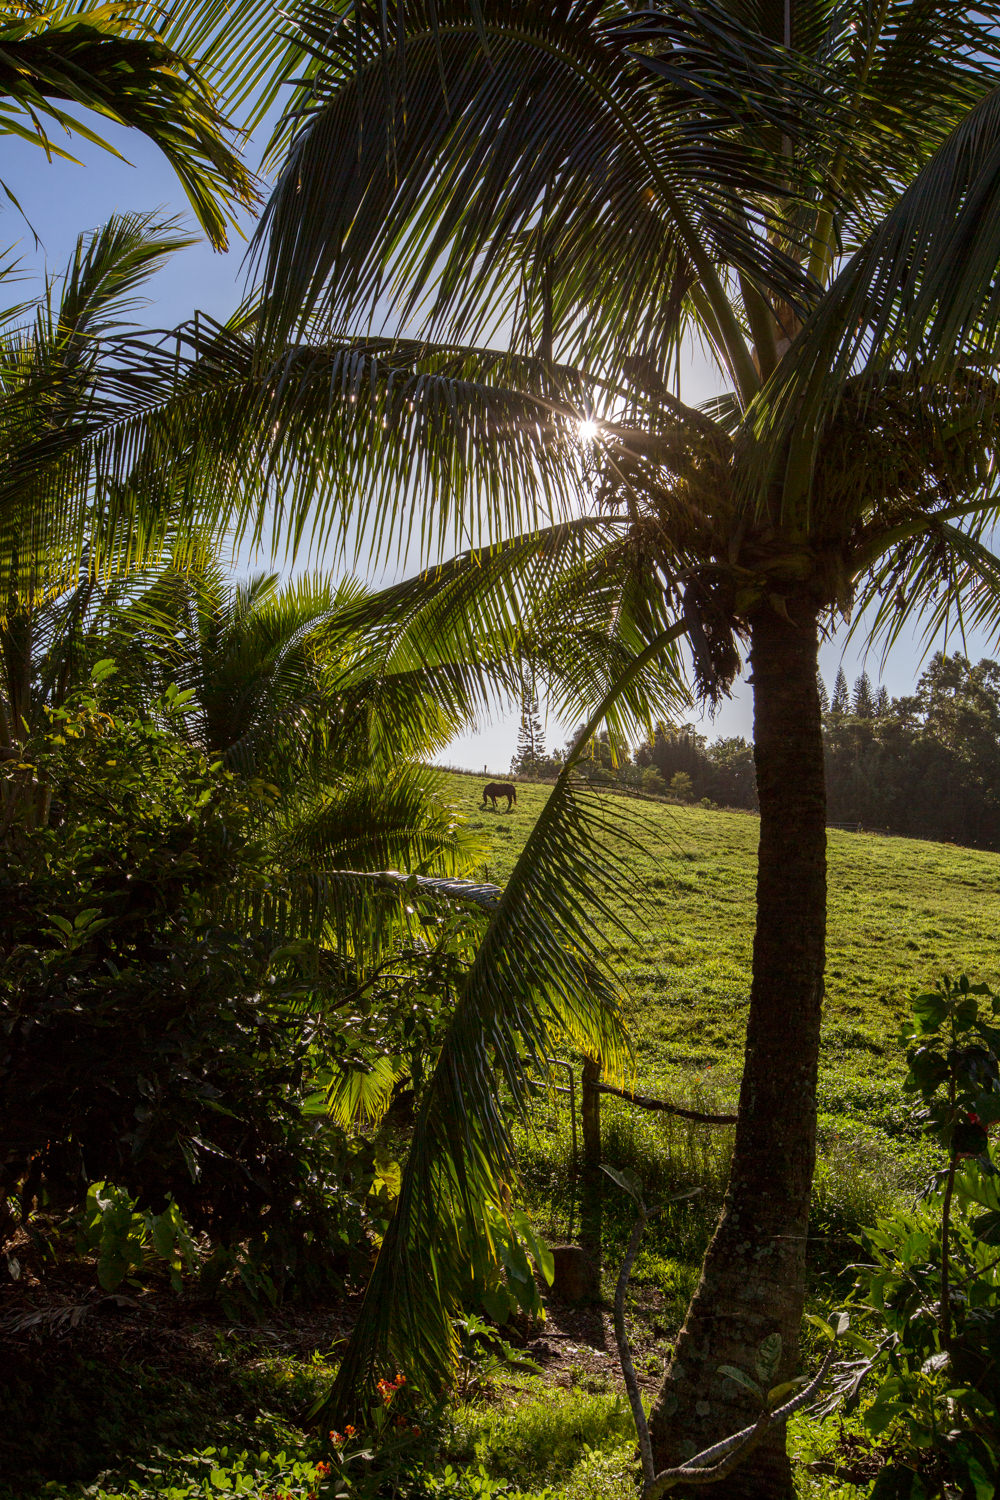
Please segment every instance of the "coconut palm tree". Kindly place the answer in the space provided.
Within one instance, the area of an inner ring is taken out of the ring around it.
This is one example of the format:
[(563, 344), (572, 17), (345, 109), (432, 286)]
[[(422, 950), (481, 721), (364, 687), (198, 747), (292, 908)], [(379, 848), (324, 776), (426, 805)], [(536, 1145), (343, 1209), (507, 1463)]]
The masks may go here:
[[(299, 345), (281, 364), (282, 445), (316, 421), (322, 392), (346, 475), (392, 472), (402, 453), (413, 459), (408, 495), (430, 476), (439, 486), (422, 514), (437, 528), (485, 515), (498, 536), (537, 516), (538, 498), (591, 496), (593, 577), (603, 555), (638, 598), (655, 587), (689, 643), (701, 691), (724, 694), (746, 653), (753, 673), (761, 842), (747, 1048), (733, 1171), (723, 1213), (652, 1421), (657, 1460), (667, 1464), (744, 1422), (744, 1392), (718, 1372), (720, 1364), (750, 1366), (764, 1338), (782, 1340), (777, 1380), (795, 1373), (815, 1135), (815, 1092), (824, 966), (825, 808), (816, 655), (822, 625), (854, 604), (888, 640), (916, 610), (934, 626), (955, 607), (993, 624), (1000, 572), (986, 541), (995, 513), (993, 464), (997, 155), (1000, 126), (997, 13), (942, 1), (839, 6), (791, 1), (769, 11), (708, 0), (632, 13), (614, 0), (474, 4), (399, 0), (388, 27), (378, 6), (306, 6), (301, 26), (312, 64), (274, 149), (284, 163), (263, 224), (264, 335)], [(682, 402), (671, 379), (692, 335), (709, 345), (728, 391), (700, 411)], [(787, 1492), (789, 1471), (779, 1443), (769, 1443), (722, 1485), (730, 1494)], [(416, 328), (421, 339), (350, 339), (350, 329), (377, 309), (393, 332)], [(388, 1347), (385, 1301), (355, 1338), (372, 1359)], [(407, 1196), (385, 1257), (430, 1241), (407, 1239)], [(369, 485), (355, 514), (388, 513)], [(404, 1308), (420, 1296), (411, 1273), (398, 1297)]]
[[(660, 1464), (744, 1424), (743, 1390), (718, 1373), (721, 1363), (751, 1367), (763, 1340), (782, 1341), (777, 1380), (794, 1373), (815, 1138), (815, 1092), (824, 963), (825, 815), (816, 654), (819, 631), (853, 604), (887, 640), (916, 609), (934, 626), (951, 610), (992, 623), (1000, 578), (992, 552), (995, 278), (1000, 256), (1000, 104), (995, 13), (938, 1), (880, 7), (789, 4), (767, 13), (709, 0), (633, 14), (614, 0), (397, 3), (388, 29), (381, 6), (307, 6), (300, 23), (311, 64), (274, 149), (285, 162), (262, 229), (263, 311), (252, 319), (183, 329), (170, 359), (148, 350), (141, 440), (93, 435), (104, 475), (160, 473), (167, 443), (184, 434), (184, 462), (170, 470), (175, 488), (240, 486), (245, 516), (270, 514), (295, 541), (313, 533), (384, 556), (406, 540), (433, 558), (459, 538), (473, 550), (411, 582), (409, 648), (432, 653), (467, 634), (536, 652), (558, 638), (567, 718), (633, 712), (677, 679), (677, 642), (687, 640), (701, 691), (721, 695), (748, 654), (753, 672), (761, 834), (753, 971), (739, 1124), (729, 1194), (652, 1423)], [(402, 1358), (427, 1381), (442, 1375), (454, 1350), (446, 1291), (475, 1225), (488, 1240), (516, 1170), (489, 1058), (517, 1103), (527, 1099), (524, 1057), (543, 1058), (556, 1025), (611, 1059), (622, 1050), (611, 991), (591, 983), (602, 938), (580, 926), (608, 863), (568, 766), (497, 907), (426, 1093), (397, 1211), (340, 1377), (338, 1398)], [(673, 375), (692, 335), (708, 342), (728, 391), (700, 410), (680, 399)], [(788, 1464), (772, 1442), (723, 1483), (731, 1494), (787, 1492)], [(365, 326), (376, 306), (389, 332)]]

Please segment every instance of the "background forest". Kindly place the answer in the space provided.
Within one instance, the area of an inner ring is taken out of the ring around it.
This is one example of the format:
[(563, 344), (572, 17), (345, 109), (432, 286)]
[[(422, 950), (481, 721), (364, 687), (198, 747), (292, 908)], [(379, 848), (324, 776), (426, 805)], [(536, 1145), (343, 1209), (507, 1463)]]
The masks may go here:
[[(850, 688), (841, 670), (831, 695), (821, 692), (828, 817), (831, 824), (855, 825), (868, 831), (953, 842), (989, 850), (1000, 847), (997, 796), (1000, 783), (1000, 671), (991, 659), (972, 665), (964, 656), (937, 654), (921, 675), (913, 695), (890, 699), (883, 687), (875, 691), (865, 673)], [(606, 736), (590, 743), (580, 772), (597, 785), (618, 785), (684, 801), (707, 801), (718, 806), (758, 810), (752, 748), (742, 737), (711, 740), (691, 726), (660, 726), (633, 753), (615, 758)], [(554, 776), (562, 763), (562, 755), (546, 756), (542, 723), (528, 704), (536, 725), (532, 734), (522, 729), (512, 769), (525, 776)]]

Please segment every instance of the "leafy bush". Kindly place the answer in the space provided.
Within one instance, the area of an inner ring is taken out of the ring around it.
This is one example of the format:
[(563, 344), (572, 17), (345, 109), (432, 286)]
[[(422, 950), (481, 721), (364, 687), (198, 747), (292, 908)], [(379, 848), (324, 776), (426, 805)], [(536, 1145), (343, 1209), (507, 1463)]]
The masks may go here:
[(137, 1210), (135, 1203), (123, 1189), (100, 1182), (90, 1185), (84, 1209), (79, 1217), (78, 1248), (81, 1254), (96, 1253), (98, 1281), (105, 1291), (114, 1291), (131, 1271), (138, 1269), (153, 1255), (168, 1265), (173, 1289), (180, 1291), (184, 1271), (194, 1271), (198, 1259), (196, 1247), (176, 1203), (171, 1199), (160, 1214)]
[(1, 766), (7, 856), (0, 871), (0, 1086), (6, 1123), (0, 1149), (0, 1205), (16, 1194), (23, 1218), (34, 1203), (57, 1212), (79, 1206), (93, 1182), (110, 1182), (158, 1220), (174, 1206), (194, 1232), (206, 1232), (218, 1249), (208, 1273), (274, 1295), (289, 1276), (343, 1270), (343, 1253), (364, 1240), (365, 1201), (376, 1174), (373, 1145), (353, 1141), (324, 1115), (304, 1112), (316, 1059), (296, 1010), (304, 988), (294, 954), (282, 956), (278, 934), (251, 916), (254, 896), (269, 889), (253, 829), (256, 811), (245, 788), (170, 731), (170, 716), (183, 708), (183, 696), (173, 692), (157, 708), (161, 721), (112, 717), (89, 695), (49, 714), (45, 728), (25, 744), (22, 759)]
[(858, 1406), (873, 1374), (879, 1379), (873, 1398), (861, 1407), (864, 1423), (872, 1435), (890, 1434), (893, 1457), (878, 1478), (872, 1494), (902, 1500), (945, 1493), (991, 1500), (1000, 1479), (1000, 1177), (989, 1150), (988, 1128), (1000, 1118), (1000, 1030), (995, 1023), (1000, 1006), (985, 985), (971, 986), (964, 976), (955, 984), (948, 980), (914, 1002), (914, 1020), (902, 1030), (908, 1053), (907, 1090), (919, 1098), (921, 1127), (944, 1149), (947, 1164), (935, 1176), (925, 1200), (912, 1212), (886, 1218), (864, 1236), (872, 1262), (859, 1268), (853, 1301), (872, 1313), (866, 1335), (849, 1333), (862, 1358), (842, 1370), (839, 1393), (847, 1396), (848, 1410)]

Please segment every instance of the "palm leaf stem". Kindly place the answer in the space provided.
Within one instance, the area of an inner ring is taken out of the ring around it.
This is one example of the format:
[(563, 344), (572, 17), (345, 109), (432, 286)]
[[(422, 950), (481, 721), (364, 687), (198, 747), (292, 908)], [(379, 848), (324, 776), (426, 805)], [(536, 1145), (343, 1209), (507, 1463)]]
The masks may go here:
[(985, 495), (975, 501), (912, 517), (896, 526), (879, 533), (868, 545), (860, 548), (853, 553), (852, 560), (857, 574), (865, 571), (892, 547), (925, 533), (929, 522), (936, 524), (947, 523), (983, 512), (989, 502)]

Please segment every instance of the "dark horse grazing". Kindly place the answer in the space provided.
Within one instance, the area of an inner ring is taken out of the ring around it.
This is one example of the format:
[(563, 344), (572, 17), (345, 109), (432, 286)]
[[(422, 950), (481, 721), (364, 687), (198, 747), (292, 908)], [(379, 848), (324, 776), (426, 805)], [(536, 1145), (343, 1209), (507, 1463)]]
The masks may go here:
[(494, 810), (497, 806), (497, 798), (506, 796), (508, 800), (508, 813), (511, 809), (512, 805), (516, 803), (516, 786), (511, 783), (490, 783), (483, 788), (483, 806), (485, 807), (487, 799), (491, 800)]

